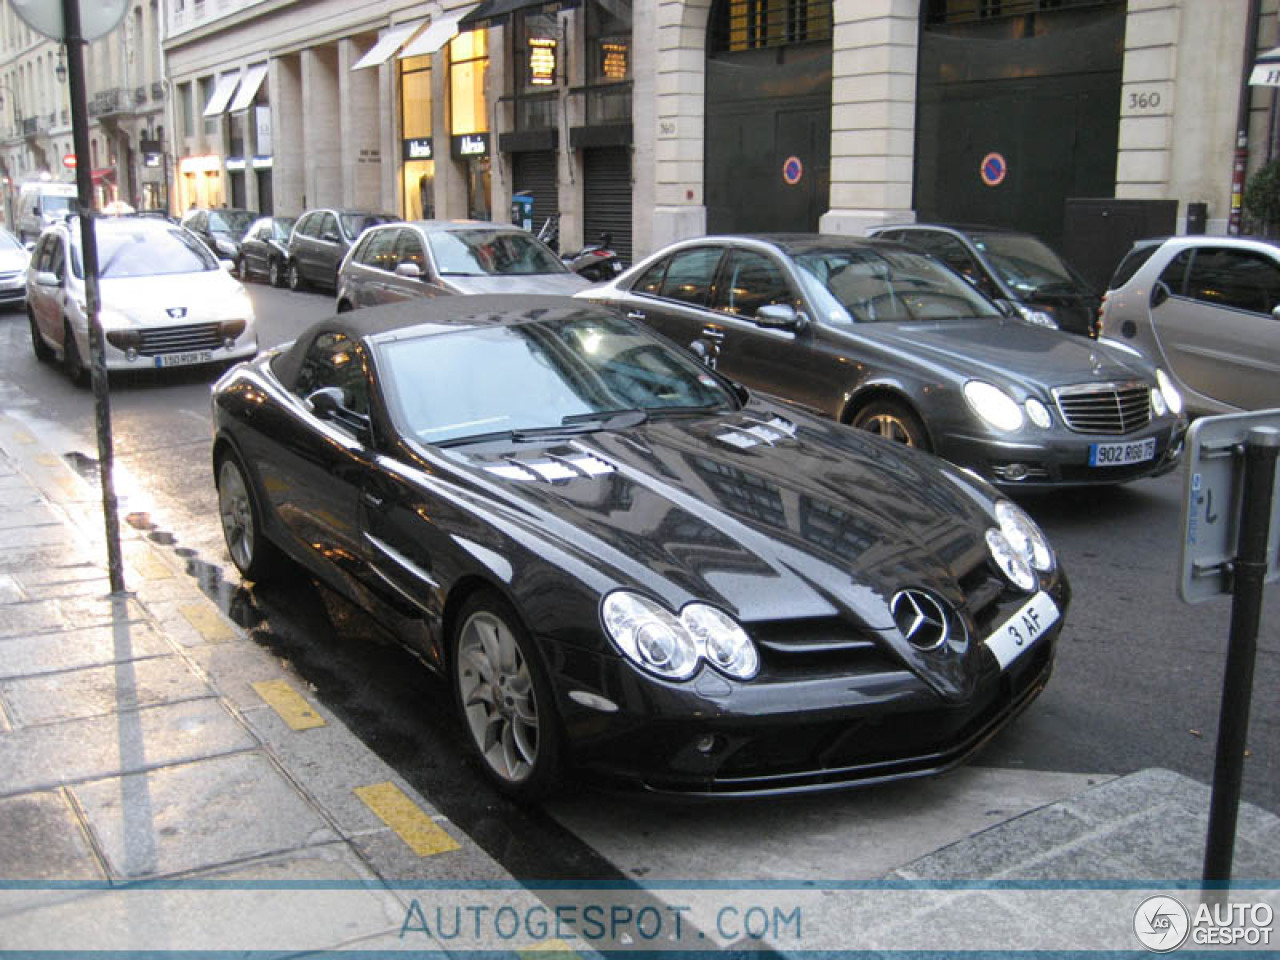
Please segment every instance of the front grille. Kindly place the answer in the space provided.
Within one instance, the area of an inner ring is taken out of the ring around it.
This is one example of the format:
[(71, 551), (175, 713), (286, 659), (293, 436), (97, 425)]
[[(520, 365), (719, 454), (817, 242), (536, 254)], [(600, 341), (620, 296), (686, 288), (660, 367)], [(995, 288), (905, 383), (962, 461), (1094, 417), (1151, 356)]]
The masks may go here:
[(144, 329), (140, 331), (141, 341), (138, 351), (141, 355), (149, 356), (178, 352), (218, 349), (222, 344), (223, 337), (220, 333), (220, 325), (215, 322), (168, 327)]
[(1059, 412), (1068, 428), (1076, 432), (1095, 434), (1127, 434), (1144, 427), (1151, 422), (1150, 386), (1140, 382), (1119, 384), (1090, 384), (1058, 388), (1053, 391)]

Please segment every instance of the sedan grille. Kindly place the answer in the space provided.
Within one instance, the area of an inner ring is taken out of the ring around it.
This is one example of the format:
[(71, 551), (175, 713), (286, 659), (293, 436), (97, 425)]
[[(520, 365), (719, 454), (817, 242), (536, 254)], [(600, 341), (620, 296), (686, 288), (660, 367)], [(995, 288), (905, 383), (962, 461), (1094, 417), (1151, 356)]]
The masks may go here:
[(141, 345), (137, 348), (140, 355), (153, 356), (175, 352), (207, 350), (221, 348), (224, 337), (220, 331), (220, 323), (209, 323), (141, 329)]
[(1110, 383), (1090, 384), (1058, 388), (1053, 393), (1060, 413), (1067, 427), (1076, 432), (1096, 434), (1126, 434), (1145, 427), (1151, 420), (1150, 386), (1140, 382), (1119, 384)]

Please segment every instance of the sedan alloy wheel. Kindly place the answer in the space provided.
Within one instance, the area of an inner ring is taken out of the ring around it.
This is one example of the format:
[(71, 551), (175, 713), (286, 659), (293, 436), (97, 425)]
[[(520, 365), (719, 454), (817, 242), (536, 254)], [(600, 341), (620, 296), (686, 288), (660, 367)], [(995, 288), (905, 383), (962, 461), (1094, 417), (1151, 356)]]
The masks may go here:
[(287, 269), (288, 285), (292, 291), (301, 291), (304, 286), (304, 282), (296, 262), (290, 262)]
[(899, 443), (927, 451), (930, 447), (924, 426), (912, 412), (897, 404), (889, 402), (877, 402), (868, 405), (856, 413), (851, 424), (855, 427)]
[(280, 259), (273, 257), (269, 260), (268, 273), (268, 277), (270, 285), (277, 288), (284, 286), (285, 280)]

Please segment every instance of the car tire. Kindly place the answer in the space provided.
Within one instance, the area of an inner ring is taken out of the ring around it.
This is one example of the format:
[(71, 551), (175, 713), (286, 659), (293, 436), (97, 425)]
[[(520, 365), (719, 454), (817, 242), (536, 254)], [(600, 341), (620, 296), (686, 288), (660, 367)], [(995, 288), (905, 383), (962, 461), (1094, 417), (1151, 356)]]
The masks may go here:
[(918, 416), (904, 404), (892, 401), (875, 401), (859, 409), (854, 415), (851, 422), (854, 427), (926, 452), (932, 449), (926, 428)]
[(278, 258), (273, 257), (269, 260), (268, 269), (268, 281), (272, 287), (279, 288), (285, 286), (285, 276), (281, 262)]
[(457, 710), (468, 741), (486, 773), (502, 792), (522, 801), (538, 800), (553, 792), (559, 782), (564, 742), (549, 680), (531, 638), (511, 604), (493, 590), (481, 590), (468, 598), (457, 618), (450, 653), (450, 671)]
[(240, 282), (245, 283), (249, 282), (249, 273), (245, 257), (242, 255), (238, 260), (236, 266), (236, 273)]
[(89, 372), (81, 357), (77, 341), (72, 330), (70, 320), (64, 320), (63, 363), (66, 373), (72, 384), (78, 387), (83, 387), (89, 382)]
[(239, 459), (234, 453), (226, 452), (218, 459), (216, 473), (219, 515), (228, 552), (234, 564), (246, 579), (259, 583), (266, 582), (278, 576), (287, 566), (284, 555), (265, 537), (257, 492)]
[(33, 352), (37, 360), (42, 363), (49, 363), (53, 361), (56, 355), (54, 350), (44, 339), (40, 332), (33, 312), (29, 307), (28, 314)]
[(299, 292), (305, 289), (305, 282), (298, 268), (296, 261), (290, 261), (287, 270), (287, 279), (289, 289), (295, 292)]

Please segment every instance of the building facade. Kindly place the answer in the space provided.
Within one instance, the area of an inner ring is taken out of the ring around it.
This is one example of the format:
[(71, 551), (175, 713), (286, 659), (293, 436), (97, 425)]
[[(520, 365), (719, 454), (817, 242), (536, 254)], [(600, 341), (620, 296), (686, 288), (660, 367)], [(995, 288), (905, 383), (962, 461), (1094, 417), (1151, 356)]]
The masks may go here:
[[(85, 61), (90, 127), (90, 164), (96, 201), (100, 206), (117, 199), (139, 208), (168, 209), (167, 172), (163, 162), (165, 95), (162, 42), (162, 0), (143, 0), (130, 4), (118, 29), (86, 46)], [(35, 33), (18, 18), (10, 0), (3, 0), (0, 11), (0, 166), (10, 200), (22, 182), (37, 179), (73, 181), (75, 162), (63, 45)]]

